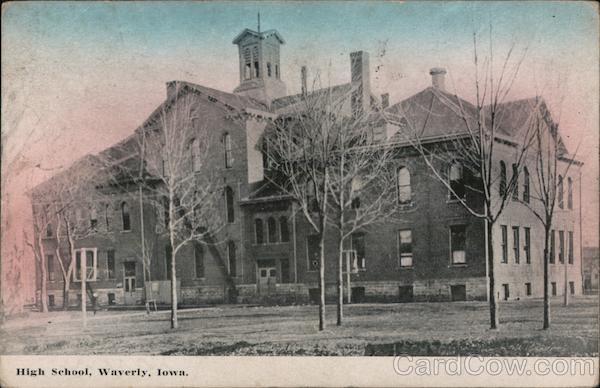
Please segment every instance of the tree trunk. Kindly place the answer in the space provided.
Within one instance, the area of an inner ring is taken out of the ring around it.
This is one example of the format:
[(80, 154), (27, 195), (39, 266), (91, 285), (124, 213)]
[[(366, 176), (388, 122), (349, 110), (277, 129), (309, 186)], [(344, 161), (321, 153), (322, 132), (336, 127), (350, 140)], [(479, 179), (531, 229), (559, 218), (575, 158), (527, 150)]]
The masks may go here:
[(62, 307), (65, 312), (68, 308), (69, 298), (69, 284), (66, 279), (64, 279), (63, 284), (63, 305)]
[(48, 282), (46, 257), (42, 239), (41, 234), (38, 234), (38, 244), (40, 252), (41, 281), (40, 289), (41, 309), (44, 313), (48, 312), (47, 299), (47, 284)]
[(339, 245), (338, 269), (337, 284), (337, 325), (340, 326), (342, 325), (343, 317), (343, 232), (340, 228)]
[(568, 306), (569, 301), (568, 300), (568, 272), (567, 268), (568, 260), (565, 258), (563, 258), (564, 268), (564, 299), (563, 304), (564, 306)]
[(492, 235), (493, 227), (493, 223), (487, 221), (487, 232), (489, 237), (487, 241), (488, 247), (488, 271), (489, 293), (490, 324), (490, 329), (497, 329), (498, 325), (498, 315), (495, 291), (494, 264), (494, 259), (493, 240)]
[(549, 277), (548, 273), (549, 269), (549, 250), (548, 248), (550, 235), (550, 231), (549, 227), (545, 227), (544, 252), (544, 256), (543, 271), (544, 281), (543, 312), (543, 329), (545, 330), (550, 327), (550, 315), (549, 292)]
[(324, 223), (322, 223), (322, 228), (320, 235), (320, 241), (319, 245), (320, 251), (319, 276), (319, 331), (324, 330), (325, 326), (325, 262), (325, 243), (324, 239), (325, 235), (324, 230)]

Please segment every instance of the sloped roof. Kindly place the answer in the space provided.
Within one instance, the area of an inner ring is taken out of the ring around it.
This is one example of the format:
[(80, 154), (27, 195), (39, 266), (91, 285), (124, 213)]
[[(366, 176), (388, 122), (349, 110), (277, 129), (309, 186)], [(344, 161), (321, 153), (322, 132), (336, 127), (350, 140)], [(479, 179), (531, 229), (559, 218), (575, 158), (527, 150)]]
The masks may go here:
[(237, 44), (244, 38), (249, 35), (260, 38), (265, 38), (269, 36), (274, 35), (278, 40), (280, 44), (285, 44), (285, 41), (278, 31), (274, 29), (269, 30), (261, 32), (254, 31), (246, 28), (233, 39), (232, 43)]
[(386, 116), (403, 122), (410, 130), (422, 138), (430, 138), (453, 134), (467, 133), (469, 128), (476, 128), (476, 107), (467, 101), (433, 87), (428, 87), (422, 91), (402, 101), (391, 106), (385, 110)]
[[(246, 108), (250, 108), (260, 110), (268, 110), (267, 106), (261, 102), (252, 98), (211, 88), (204, 86), (184, 81), (172, 81), (168, 84), (175, 83), (181, 86), (180, 91), (189, 90), (193, 90), (205, 95), (215, 102), (220, 102), (232, 107), (233, 108), (241, 110)], [(172, 99), (176, 98), (174, 94), (171, 98)]]

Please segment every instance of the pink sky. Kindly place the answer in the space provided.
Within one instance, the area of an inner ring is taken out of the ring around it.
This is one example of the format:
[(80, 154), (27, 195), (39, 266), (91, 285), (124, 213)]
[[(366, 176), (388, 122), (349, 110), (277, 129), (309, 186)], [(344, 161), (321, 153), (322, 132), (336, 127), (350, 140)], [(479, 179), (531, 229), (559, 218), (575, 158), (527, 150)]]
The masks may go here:
[[(350, 76), (348, 56), (351, 51), (365, 50), (371, 53), (371, 82), (375, 93), (389, 92), (392, 104), (430, 85), (429, 67), (442, 66), (448, 68), (447, 88), (473, 101), (472, 31), (484, 32), (493, 14), (495, 50), (499, 58), (514, 41), (518, 50), (528, 50), (510, 98), (530, 97), (540, 92), (549, 103), (555, 118), (560, 118), (561, 130), (568, 147), (573, 150), (580, 142), (579, 158), (584, 161), (584, 245), (598, 245), (598, 29), (597, 6), (585, 2), (509, 3), (327, 3), (320, 5), (313, 3), (181, 3), (170, 6), (166, 3), (41, 3), (3, 4), (2, 47), (2, 138), (3, 226), (10, 220), (12, 228), (3, 228), (3, 252), (9, 242), (20, 238), (22, 228), (28, 225), (29, 207), (24, 192), (79, 157), (102, 149), (129, 135), (165, 97), (165, 82), (176, 79), (188, 81), (231, 92), (238, 82), (237, 49), (230, 41), (245, 27), (255, 28), (256, 11), (262, 12), (263, 29), (276, 28), (287, 41), (282, 50), (282, 76), (290, 93), (299, 92), (300, 66), (308, 64), (310, 77), (318, 73), (333, 84), (348, 82)], [(8, 173), (7, 166), (16, 159), (19, 169)]]

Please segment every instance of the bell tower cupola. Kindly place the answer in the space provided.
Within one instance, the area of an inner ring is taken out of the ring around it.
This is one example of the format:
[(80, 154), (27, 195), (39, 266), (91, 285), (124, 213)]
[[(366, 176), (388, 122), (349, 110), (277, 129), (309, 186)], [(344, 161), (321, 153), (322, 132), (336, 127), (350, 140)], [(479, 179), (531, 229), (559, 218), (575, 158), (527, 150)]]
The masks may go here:
[(254, 31), (249, 29), (245, 29), (233, 39), (233, 44), (237, 44), (239, 51), (239, 66), (240, 82), (239, 86), (234, 89), (234, 93), (250, 97), (270, 105), (272, 100), (286, 95), (286, 87), (281, 78), (280, 46), (286, 42), (277, 31), (272, 29), (261, 33), (259, 24), (258, 31)]

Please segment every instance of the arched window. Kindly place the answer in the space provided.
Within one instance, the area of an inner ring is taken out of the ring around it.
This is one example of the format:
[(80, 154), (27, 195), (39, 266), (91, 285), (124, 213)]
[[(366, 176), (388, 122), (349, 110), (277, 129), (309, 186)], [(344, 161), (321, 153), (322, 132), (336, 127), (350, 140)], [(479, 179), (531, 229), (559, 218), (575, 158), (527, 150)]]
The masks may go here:
[(96, 230), (98, 226), (98, 219), (97, 210), (95, 205), (92, 205), (89, 210), (90, 216), (90, 227), (92, 230)]
[(527, 167), (524, 167), (523, 173), (524, 177), (523, 186), (523, 200), (524, 202), (529, 203), (530, 199), (530, 176)]
[(276, 221), (273, 217), (269, 217), (267, 221), (268, 235), (268, 242), (271, 243), (276, 243), (277, 241), (277, 230)]
[(358, 176), (357, 176), (352, 179), (351, 185), (352, 193), (352, 197), (351, 208), (354, 209), (359, 209), (360, 207), (360, 195), (362, 188), (363, 190), (364, 183), (362, 177)]
[(272, 243), (276, 243), (277, 241), (277, 223), (273, 217), (269, 217), (267, 220), (267, 229), (269, 237), (269, 242)]
[(283, 216), (281, 217), (280, 218), (280, 228), (281, 242), (289, 242), (289, 233), (287, 217)]
[(519, 187), (518, 182), (518, 167), (515, 163), (512, 166), (512, 178), (511, 178), (513, 182), (512, 197), (515, 200), (519, 199), (518, 198)]
[(507, 187), (507, 177), (506, 166), (505, 164), (502, 160), (500, 163), (500, 176), (499, 189), (499, 193), (501, 197), (505, 196)]
[(106, 231), (110, 231), (110, 206), (109, 204), (105, 204), (104, 211), (104, 215), (105, 221)]
[(190, 143), (190, 149), (191, 163), (192, 169), (194, 172), (199, 171), (201, 167), (200, 150), (200, 143), (198, 139), (193, 139)]
[(450, 187), (452, 191), (450, 194), (459, 198), (464, 198), (465, 194), (465, 186), (464, 179), (463, 166), (459, 162), (455, 162), (451, 164), (449, 171), (449, 175)]
[(234, 207), (234, 194), (232, 189), (228, 186), (227, 186), (224, 191), (225, 197), (226, 214), (227, 222), (232, 224), (235, 220)]
[(559, 208), (562, 209), (564, 208), (564, 192), (563, 181), (563, 177), (559, 175), (558, 177), (557, 192), (557, 199)]
[(194, 245), (195, 270), (195, 274), (196, 278), (204, 278), (205, 275), (204, 270), (204, 251), (202, 246), (199, 242), (195, 242)]
[(255, 219), (255, 234), (256, 244), (263, 244), (264, 242), (263, 226), (263, 222), (262, 219)]
[(397, 174), (398, 196), (398, 203), (403, 204), (411, 202), (412, 197), (411, 188), (411, 182), (410, 173), (408, 169), (404, 166), (399, 168)]
[(306, 203), (309, 211), (314, 212), (318, 211), (318, 202), (316, 198), (316, 194), (314, 182), (312, 180), (308, 181), (305, 188), (306, 194)]
[(568, 186), (567, 191), (568, 196), (567, 201), (567, 205), (568, 209), (573, 209), (573, 183), (571, 178), (569, 176), (567, 180)]
[(122, 202), (121, 207), (122, 225), (123, 231), (127, 231), (131, 230), (130, 217), (130, 215), (128, 205), (126, 202)]
[(232, 277), (236, 276), (236, 247), (235, 242), (234, 242), (230, 240), (228, 243), (227, 247), (227, 251), (229, 266), (229, 273)]
[(225, 167), (227, 168), (231, 168), (232, 166), (233, 160), (232, 149), (231, 136), (229, 133), (225, 133), (223, 139), (224, 148), (225, 160)]

